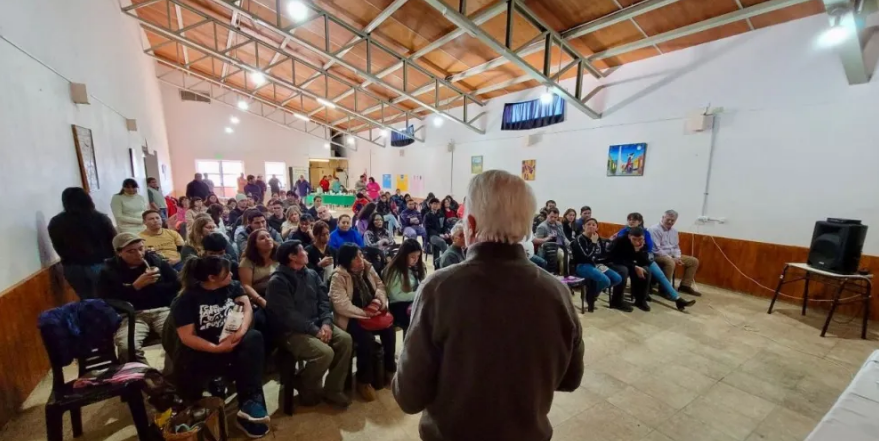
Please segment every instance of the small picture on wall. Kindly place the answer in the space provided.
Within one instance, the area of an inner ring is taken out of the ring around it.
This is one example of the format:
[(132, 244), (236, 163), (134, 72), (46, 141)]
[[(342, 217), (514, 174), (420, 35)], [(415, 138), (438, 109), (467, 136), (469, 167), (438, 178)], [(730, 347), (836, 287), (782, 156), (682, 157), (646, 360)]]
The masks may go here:
[(82, 187), (86, 192), (92, 192), (100, 189), (92, 132), (90, 129), (74, 125), (72, 125), (73, 137), (81, 173)]
[(471, 174), (479, 174), (483, 172), (483, 156), (471, 156)]
[(536, 160), (522, 160), (522, 170), (521, 175), (524, 180), (529, 181), (534, 181), (536, 177)]
[(631, 144), (610, 146), (607, 161), (607, 176), (643, 176), (645, 167), (646, 151), (647, 143), (640, 143), (638, 144)]

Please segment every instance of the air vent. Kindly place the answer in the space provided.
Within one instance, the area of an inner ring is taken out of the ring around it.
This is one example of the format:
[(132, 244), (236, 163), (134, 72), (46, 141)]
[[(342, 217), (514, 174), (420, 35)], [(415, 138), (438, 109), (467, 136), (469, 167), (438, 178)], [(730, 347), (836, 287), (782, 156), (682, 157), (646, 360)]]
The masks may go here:
[(195, 93), (190, 91), (180, 90), (180, 96), (182, 101), (188, 101), (201, 102), (210, 103), (211, 99)]

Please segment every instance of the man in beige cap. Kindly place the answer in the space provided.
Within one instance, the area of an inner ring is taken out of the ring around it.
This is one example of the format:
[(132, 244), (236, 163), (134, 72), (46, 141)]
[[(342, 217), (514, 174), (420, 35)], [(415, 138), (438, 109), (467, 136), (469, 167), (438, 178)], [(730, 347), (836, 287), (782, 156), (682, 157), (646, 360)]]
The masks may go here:
[(115, 341), (121, 362), (146, 362), (141, 346), (151, 332), (161, 335), (171, 302), (177, 294), (181, 287), (176, 271), (160, 256), (154, 252), (146, 252), (142, 237), (132, 233), (120, 233), (114, 237), (112, 243), (116, 256), (105, 261), (104, 267), (100, 272), (97, 289), (98, 297), (106, 299), (115, 299), (131, 303), (135, 311), (135, 359), (129, 359), (128, 328), (128, 319), (124, 318), (115, 336)]

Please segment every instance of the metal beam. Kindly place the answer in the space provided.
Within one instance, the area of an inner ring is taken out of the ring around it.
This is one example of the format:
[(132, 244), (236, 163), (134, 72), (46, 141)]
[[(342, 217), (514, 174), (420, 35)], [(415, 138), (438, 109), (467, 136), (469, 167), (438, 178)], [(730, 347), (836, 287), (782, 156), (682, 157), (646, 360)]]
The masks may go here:
[(760, 15), (810, 1), (812, 0), (772, 0), (758, 4), (699, 22), (627, 44), (610, 48), (604, 51), (598, 52), (588, 57), (592, 60), (601, 60), (617, 56), (629, 52), (694, 34), (718, 27), (733, 23)]
[[(180, 44), (194, 49), (246, 72), (259, 70), (257, 66), (248, 64), (240, 59), (236, 59), (182, 36), (180, 32), (164, 28), (138, 16), (135, 11), (125, 12), (141, 23), (144, 28), (156, 34), (176, 41)], [(332, 73), (324, 71), (323, 74), (349, 87), (355, 88), (358, 92), (378, 101), (396, 110), (410, 118), (421, 119), (421, 117), (407, 109), (394, 105), (363, 89)], [(325, 98), (295, 84), (295, 77), (290, 80), (282, 78), (270, 73), (265, 73), (266, 80), (301, 93), (305, 96), (315, 100)], [(337, 109), (353, 118), (393, 131), (404, 133), (398, 129), (380, 122), (368, 116), (342, 106), (337, 106)], [(221, 26), (229, 31), (235, 31), (226, 24), (201, 11), (195, 10), (190, 6), (176, 2), (180, 0), (165, 0), (172, 4), (178, 4), (182, 7), (204, 18), (203, 23), (212, 25), (214, 29)], [(292, 54), (284, 53), (294, 64), (299, 63), (315, 70), (320, 70), (319, 66), (310, 65), (307, 61), (295, 58)], [(253, 37), (253, 41), (257, 46), (265, 44)]]
[[(561, 33), (562, 38), (569, 41), (619, 23), (630, 20), (634, 17), (676, 2), (681, 0), (646, 0), (591, 21), (571, 28)], [(455, 82), (477, 75), (504, 65), (511, 61), (502, 56), (449, 77), (448, 81)], [(537, 42), (516, 52), (522, 57), (543, 51), (545, 49), (543, 42)]]
[[(228, 34), (224, 53), (228, 53), (229, 50), (232, 45), (235, 33), (229, 32)], [(239, 19), (239, 15), (233, 11), (230, 21), (231, 27), (238, 27)], [(221, 77), (225, 77), (227, 73), (228, 65), (227, 63), (223, 63), (221, 73)], [(176, 7), (179, 9), (179, 6)], [(237, 1), (240, 2), (240, 0)]]
[[(479, 26), (455, 10), (451, 8), (441, 0), (423, 0), (432, 7), (443, 14), (445, 18), (457, 26), (464, 29), (492, 49), (506, 58), (534, 79), (544, 84), (555, 84), (549, 77), (544, 75), (541, 71), (535, 68), (513, 51), (509, 49), (482, 30)], [(571, 93), (559, 87), (555, 87), (555, 92), (562, 96), (573, 106), (595, 119), (600, 118), (600, 114), (592, 109)]]
[(864, 58), (864, 38), (863, 31), (865, 26), (864, 1), (856, 1), (854, 5), (848, 0), (823, 0), (831, 28), (835, 26), (845, 30), (847, 37), (837, 44), (835, 48), (840, 57), (849, 85), (864, 84), (870, 81), (870, 69), (867, 65)]
[[(175, 13), (177, 18), (177, 22), (178, 30), (184, 28), (184, 26), (181, 8), (175, 4)], [(188, 65), (190, 64), (188, 50), (185, 46), (182, 49), (182, 54), (184, 58), (184, 62)], [(181, 35), (185, 36), (185, 33), (181, 32)]]
[[(442, 114), (448, 118), (480, 134), (484, 134), (485, 130), (468, 123), (436, 106), (437, 102), (433, 104), (419, 98), (405, 90), (397, 87), (382, 80), (369, 72), (365, 72), (349, 62), (309, 42), (292, 35), (272, 24), (260, 21), (264, 28), (270, 30), (280, 36), (285, 37), (289, 36), (291, 41), (300, 45), (306, 49), (350, 70), (359, 76), (409, 99), (418, 105), (435, 113)], [(434, 81), (443, 85), (458, 94), (466, 96), (474, 103), (481, 107), (485, 104), (479, 99), (460, 89), (433, 74), (426, 69), (412, 62), (409, 58), (399, 54), (371, 37), (334, 16), (312, 3), (305, 3), (307, 7), (315, 11), (329, 22), (346, 30), (352, 34), (366, 41), (375, 48), (379, 49), (404, 63), (403, 69), (412, 68)], [(224, 0), (207, 0), (232, 11), (238, 10), (239, 14), (252, 20), (256, 20), (249, 11), (244, 10)], [(328, 46), (329, 35), (325, 35), (325, 46)]]

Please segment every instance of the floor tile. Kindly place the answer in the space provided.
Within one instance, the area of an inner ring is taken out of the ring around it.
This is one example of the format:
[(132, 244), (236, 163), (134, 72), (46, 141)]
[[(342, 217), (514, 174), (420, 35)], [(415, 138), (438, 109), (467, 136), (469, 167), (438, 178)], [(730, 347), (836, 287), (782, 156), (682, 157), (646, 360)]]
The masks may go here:
[(603, 402), (574, 418), (589, 430), (582, 433), (580, 439), (595, 437), (601, 439), (625, 441), (630, 440), (635, 441), (647, 435), (653, 429), (644, 422), (608, 402)]
[(688, 405), (682, 412), (703, 422), (715, 429), (734, 439), (743, 440), (757, 427), (763, 418), (754, 418), (744, 415), (744, 412), (739, 412), (715, 401), (700, 397)]
[(681, 409), (698, 397), (698, 392), (688, 389), (669, 380), (668, 375), (651, 375), (642, 378), (633, 384), (635, 388), (644, 393), (663, 402), (676, 410)]
[(674, 415), (677, 409), (656, 398), (650, 396), (630, 386), (626, 389), (608, 398), (607, 401), (626, 412), (644, 422), (651, 427), (655, 427), (669, 418)]
[(727, 435), (695, 417), (682, 413), (678, 413), (656, 429), (662, 434), (676, 441), (736, 441), (736, 439)]
[(722, 406), (754, 420), (760, 421), (764, 418), (774, 409), (776, 405), (764, 399), (721, 382), (710, 389), (703, 397), (705, 401), (713, 404)]
[(754, 431), (748, 439), (748, 441), (800, 441), (806, 438), (816, 425), (816, 421), (813, 419), (786, 408), (782, 406), (778, 406), (766, 417)]

